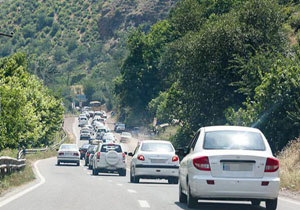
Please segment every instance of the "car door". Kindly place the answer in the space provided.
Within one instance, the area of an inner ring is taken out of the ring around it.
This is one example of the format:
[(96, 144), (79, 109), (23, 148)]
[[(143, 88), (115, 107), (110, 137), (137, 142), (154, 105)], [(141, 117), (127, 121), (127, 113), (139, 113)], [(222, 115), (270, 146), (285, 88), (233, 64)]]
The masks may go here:
[(187, 188), (186, 183), (186, 178), (188, 175), (188, 169), (191, 155), (194, 153), (195, 146), (199, 138), (200, 134), (200, 129), (194, 136), (190, 143), (188, 147), (188, 153), (183, 159), (180, 164), (179, 175), (179, 177), (182, 188), (186, 189)]

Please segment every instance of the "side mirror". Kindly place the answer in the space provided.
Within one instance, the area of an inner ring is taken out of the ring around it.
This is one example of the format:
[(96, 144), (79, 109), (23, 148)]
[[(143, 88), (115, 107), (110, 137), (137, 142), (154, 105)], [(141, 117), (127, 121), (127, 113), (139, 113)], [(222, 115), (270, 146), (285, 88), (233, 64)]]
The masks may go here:
[(59, 151), (59, 148), (56, 148), (56, 151)]
[(125, 152), (123, 153), (126, 155), (129, 153)]
[(129, 156), (133, 157), (134, 156), (132, 152), (129, 152), (128, 155)]

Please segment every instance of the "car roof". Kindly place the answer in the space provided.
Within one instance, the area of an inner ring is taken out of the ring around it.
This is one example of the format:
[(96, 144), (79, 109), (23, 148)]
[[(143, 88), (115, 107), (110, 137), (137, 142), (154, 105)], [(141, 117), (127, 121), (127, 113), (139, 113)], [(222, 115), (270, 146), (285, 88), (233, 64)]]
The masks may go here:
[(216, 131), (226, 130), (235, 131), (242, 131), (255, 132), (260, 133), (260, 130), (256, 128), (247, 127), (243, 126), (209, 126), (201, 128), (204, 129), (205, 132)]
[(169, 141), (161, 140), (144, 140), (140, 142), (143, 143), (166, 143), (173, 144)]

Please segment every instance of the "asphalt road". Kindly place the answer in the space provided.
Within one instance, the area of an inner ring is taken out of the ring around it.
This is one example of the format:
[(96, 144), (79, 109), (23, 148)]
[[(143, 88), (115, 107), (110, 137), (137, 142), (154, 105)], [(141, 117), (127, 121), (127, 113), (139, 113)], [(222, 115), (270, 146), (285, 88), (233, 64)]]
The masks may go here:
[[(178, 185), (168, 185), (167, 181), (143, 180), (138, 184), (133, 184), (129, 182), (129, 170), (126, 177), (122, 177), (112, 174), (100, 174), (96, 176), (91, 175), (91, 172), (84, 166), (82, 161), (80, 167), (73, 165), (68, 165), (56, 166), (56, 158), (51, 158), (45, 160), (39, 161), (36, 165), (41, 177), (35, 184), (38, 187), (31, 186), (32, 189), (19, 193), (11, 195), (7, 200), (0, 200), (0, 210), (63, 210), (67, 209), (78, 210), (89, 210), (98, 209), (121, 210), (144, 209), (166, 210), (187, 209), (186, 205), (178, 203)], [(263, 202), (261, 207), (253, 208), (246, 202), (213, 202), (201, 201), (196, 209), (207, 210), (261, 210), (265, 209)], [(300, 203), (293, 201), (279, 199), (279, 203), (278, 210), (300, 210)], [(77, 121), (73, 119), (69, 119), (65, 121), (67, 129), (74, 133), (77, 144), (82, 145), (85, 141), (79, 141), (79, 130), (77, 126)], [(133, 150), (138, 140), (134, 140), (125, 145), (128, 151)]]

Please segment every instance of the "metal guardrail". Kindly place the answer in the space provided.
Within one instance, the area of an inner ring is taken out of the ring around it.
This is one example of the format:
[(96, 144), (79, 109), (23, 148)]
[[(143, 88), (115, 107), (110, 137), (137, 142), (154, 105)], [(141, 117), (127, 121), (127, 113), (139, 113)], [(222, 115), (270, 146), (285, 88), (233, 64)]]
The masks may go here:
[(49, 150), (55, 150), (57, 146), (59, 146), (66, 140), (67, 136), (66, 132), (63, 128), (64, 134), (61, 138), (62, 138), (61, 141), (54, 145), (50, 147), (43, 148), (37, 149), (23, 149), (18, 152), (17, 159), (11, 157), (5, 156), (1, 156), (0, 159), (0, 175), (2, 178), (7, 175), (9, 175), (14, 172), (25, 168), (26, 164), (25, 154), (31, 154), (39, 152), (45, 152)]
[(17, 159), (5, 156), (1, 156), (3, 157), (0, 157), (0, 173), (1, 177), (5, 177), (3, 176), (8, 175), (16, 171), (23, 169), (26, 165), (25, 159)]

